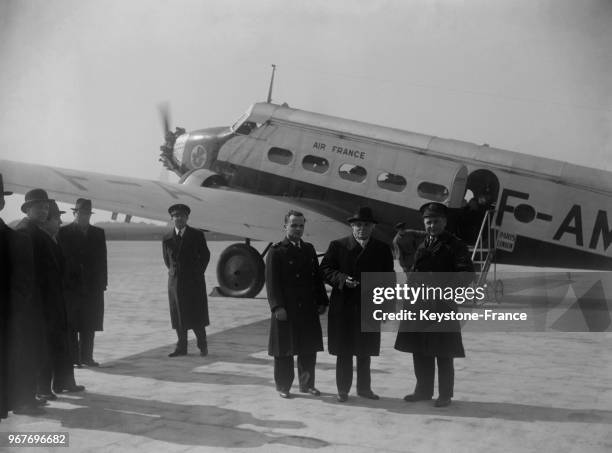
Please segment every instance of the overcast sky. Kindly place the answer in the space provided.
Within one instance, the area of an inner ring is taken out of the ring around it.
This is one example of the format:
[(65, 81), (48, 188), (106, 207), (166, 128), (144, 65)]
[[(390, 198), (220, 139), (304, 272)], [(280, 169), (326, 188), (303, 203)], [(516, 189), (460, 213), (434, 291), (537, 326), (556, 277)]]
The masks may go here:
[[(454, 138), (605, 169), (612, 169), (612, 0), (416, 0), (380, 1), (114, 0), (0, 0), (0, 148), (1, 158), (147, 178), (159, 178), (161, 167), (157, 159), (163, 141), (157, 104), (170, 101), (173, 124), (191, 129), (232, 124), (252, 103), (266, 99), (271, 63), (278, 65), (273, 99), (297, 108), (449, 138)], [(2, 217), (9, 220), (19, 217), (23, 195), (10, 196)]]

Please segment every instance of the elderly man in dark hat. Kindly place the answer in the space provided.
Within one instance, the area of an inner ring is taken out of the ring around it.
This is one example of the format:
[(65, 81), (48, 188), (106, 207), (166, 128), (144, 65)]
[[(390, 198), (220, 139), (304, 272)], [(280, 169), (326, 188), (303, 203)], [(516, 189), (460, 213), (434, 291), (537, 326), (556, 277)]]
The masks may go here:
[[(9, 410), (19, 413), (33, 415), (44, 412), (39, 408), (34, 396), (36, 388), (32, 378), (33, 366), (28, 362), (34, 358), (34, 346), (31, 335), (31, 304), (33, 269), (33, 259), (31, 243), (28, 237), (10, 229), (0, 217), (0, 385), (0, 419), (6, 418)], [(1, 173), (0, 175), (0, 211), (4, 208), (5, 202), (4, 197), (13, 193), (5, 190)]]
[(393, 272), (394, 266), (392, 253), (388, 245), (371, 236), (377, 222), (370, 208), (364, 207), (347, 220), (351, 227), (353, 233), (347, 237), (332, 241), (321, 263), (321, 270), (327, 283), (332, 286), (332, 290), (328, 320), (328, 331), (329, 353), (336, 356), (336, 380), (338, 393), (337, 398), (339, 402), (347, 401), (353, 378), (353, 356), (357, 356), (357, 395), (370, 399), (380, 399), (371, 389), (371, 356), (378, 356), (380, 352), (380, 332), (361, 332), (361, 301), (360, 280), (362, 272)]
[(47, 359), (43, 364), (38, 381), (38, 391), (39, 397), (53, 400), (57, 398), (53, 392), (60, 393), (64, 391), (75, 392), (84, 390), (84, 386), (76, 385), (74, 375), (73, 365), (70, 354), (70, 341), (67, 317), (67, 309), (63, 284), (64, 284), (65, 260), (62, 250), (57, 241), (57, 237), (62, 223), (61, 216), (66, 211), (61, 211), (55, 201), (50, 201), (49, 206), (49, 213), (47, 219), (40, 227), (48, 234), (47, 244), (52, 254), (52, 259), (47, 267), (47, 288), (44, 305), (45, 327), (48, 354)]
[(52, 259), (51, 252), (47, 245), (47, 234), (42, 230), (42, 226), (47, 219), (49, 212), (51, 200), (45, 190), (38, 188), (27, 192), (21, 210), (27, 215), (16, 225), (16, 230), (28, 236), (30, 240), (33, 260), (32, 275), (32, 293), (29, 304), (24, 304), (15, 315), (20, 329), (14, 355), (14, 364), (16, 371), (15, 380), (15, 388), (13, 413), (34, 413), (39, 412), (36, 406), (45, 401), (44, 399), (36, 400), (37, 380), (48, 355), (45, 332), (46, 326), (44, 312), (49, 280), (48, 267)]
[(58, 236), (58, 242), (62, 249), (66, 262), (66, 298), (68, 302), (68, 313), (69, 327), (72, 332), (71, 348), (74, 363), (79, 366), (83, 364), (92, 367), (96, 367), (100, 364), (94, 360), (93, 355), (95, 332), (103, 330), (104, 307), (104, 293), (108, 285), (107, 253), (105, 234), (103, 229), (90, 224), (92, 212), (92, 203), (90, 199), (78, 198), (73, 209), (74, 221), (66, 226), (61, 227)]
[(169, 354), (169, 358), (187, 355), (187, 337), (189, 328), (194, 331), (201, 356), (207, 356), (208, 350), (205, 327), (209, 324), (208, 304), (204, 274), (210, 259), (210, 254), (203, 232), (186, 225), (191, 211), (189, 207), (183, 204), (174, 204), (168, 209), (173, 225), (173, 229), (162, 238), (162, 250), (164, 262), (168, 269), (168, 292), (171, 322), (172, 328), (176, 330), (178, 339), (175, 350)]
[[(414, 370), (417, 382), (414, 392), (404, 397), (404, 401), (411, 402), (432, 399), (434, 389), (435, 363), (438, 367), (439, 396), (435, 403), (435, 407), (444, 407), (449, 405), (453, 396), (454, 380), (453, 358), (458, 357), (465, 357), (459, 323), (454, 321), (445, 325), (444, 331), (436, 331), (430, 325), (414, 324), (408, 327), (409, 322), (401, 322), (394, 349), (413, 353)], [(463, 242), (445, 230), (448, 212), (446, 206), (440, 203), (427, 203), (420, 208), (427, 236), (425, 240), (417, 249), (409, 282), (416, 286), (421, 284), (444, 287), (468, 286), (474, 280), (474, 268), (467, 248)], [(428, 309), (432, 311), (456, 311), (457, 307), (454, 301), (424, 301)]]

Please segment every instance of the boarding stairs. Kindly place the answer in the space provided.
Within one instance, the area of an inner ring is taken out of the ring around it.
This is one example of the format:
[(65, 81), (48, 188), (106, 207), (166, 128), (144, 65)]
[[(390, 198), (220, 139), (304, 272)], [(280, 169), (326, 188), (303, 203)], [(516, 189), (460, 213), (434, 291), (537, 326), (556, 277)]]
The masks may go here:
[[(496, 256), (497, 230), (491, 227), (496, 212), (493, 207), (488, 209), (483, 217), (477, 239), (473, 247), (470, 247), (472, 263), (473, 262), (476, 274), (474, 285), (476, 287), (486, 286), (487, 290), (488, 300), (493, 300), (499, 303), (503, 292), (503, 285), (501, 281), (497, 280), (495, 254)], [(492, 266), (492, 280), (487, 280)]]

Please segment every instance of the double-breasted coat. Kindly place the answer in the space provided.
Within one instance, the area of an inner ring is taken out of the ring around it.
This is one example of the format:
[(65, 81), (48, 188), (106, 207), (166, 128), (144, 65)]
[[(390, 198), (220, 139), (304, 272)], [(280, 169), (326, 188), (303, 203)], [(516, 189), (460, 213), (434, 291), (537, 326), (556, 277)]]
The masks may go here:
[(348, 276), (360, 281), (362, 272), (393, 272), (394, 268), (393, 257), (390, 247), (383, 242), (372, 237), (363, 249), (352, 235), (341, 239), (332, 241), (321, 263), (321, 268), (325, 281), (332, 286), (328, 319), (328, 332), (329, 354), (337, 355), (377, 356), (380, 352), (380, 332), (361, 332), (361, 290), (360, 285), (354, 288), (349, 288), (344, 284)]
[[(426, 241), (420, 244), (416, 252), (412, 276), (409, 275), (409, 283), (416, 287), (422, 284), (438, 287), (450, 287), (467, 286), (474, 280), (474, 269), (468, 249), (462, 241), (449, 232), (444, 232), (430, 245)], [(401, 351), (417, 353), (428, 356), (451, 357), (465, 357), (459, 321), (445, 321), (443, 331), (433, 331), (435, 326), (428, 325), (429, 321), (401, 321), (394, 349)], [(417, 309), (428, 309), (432, 312), (457, 312), (457, 304), (452, 300), (417, 302)]]
[(168, 269), (168, 294), (172, 329), (183, 330), (205, 327), (209, 324), (208, 304), (204, 274), (210, 259), (210, 254), (204, 234), (205, 233), (186, 225), (182, 239), (178, 238), (174, 228), (163, 237), (162, 244), (163, 259)]
[(58, 235), (58, 242), (63, 252), (66, 261), (65, 284), (65, 293), (68, 309), (68, 318), (71, 328), (77, 331), (103, 331), (104, 303), (104, 293), (108, 284), (107, 261), (107, 253), (104, 229), (92, 225), (88, 226), (85, 232), (74, 222), (60, 228)]
[[(266, 260), (266, 284), (268, 300), (272, 314), (271, 319), (268, 351), (269, 355), (277, 357), (312, 353), (323, 350), (322, 333), (318, 308), (329, 304), (316, 252), (312, 244), (300, 240), (298, 247), (286, 239), (272, 246), (269, 251)], [(281, 306), (287, 313), (287, 321), (277, 321), (274, 311)]]

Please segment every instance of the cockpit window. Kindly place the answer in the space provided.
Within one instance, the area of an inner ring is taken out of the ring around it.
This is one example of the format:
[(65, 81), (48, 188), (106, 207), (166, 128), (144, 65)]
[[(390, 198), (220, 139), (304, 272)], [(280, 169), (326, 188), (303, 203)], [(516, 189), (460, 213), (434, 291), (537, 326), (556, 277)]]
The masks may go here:
[(242, 135), (248, 135), (257, 127), (256, 123), (248, 121), (244, 121), (235, 131), (235, 133)]
[(448, 198), (449, 194), (449, 190), (444, 186), (437, 184), (429, 182), (421, 182), (418, 187), (417, 190), (420, 197), (434, 201), (440, 202), (444, 201)]
[(343, 179), (355, 182), (362, 182), (366, 179), (367, 173), (366, 168), (356, 165), (347, 163), (343, 164), (339, 167), (339, 176)]
[(407, 183), (406, 179), (403, 176), (386, 172), (385, 172), (378, 175), (377, 182), (378, 186), (384, 189), (397, 192), (401, 192), (406, 187)]

